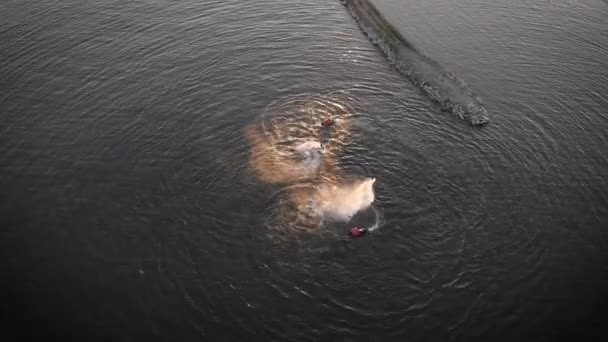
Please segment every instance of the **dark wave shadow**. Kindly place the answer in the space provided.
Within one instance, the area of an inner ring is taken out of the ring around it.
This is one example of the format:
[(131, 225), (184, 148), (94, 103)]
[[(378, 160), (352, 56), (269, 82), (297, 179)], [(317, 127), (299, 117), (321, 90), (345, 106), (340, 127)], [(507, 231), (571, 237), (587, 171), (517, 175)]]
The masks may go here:
[(341, 4), (345, 5), (363, 32), (373, 44), (377, 45), (385, 55), (391, 65), (423, 90), (432, 100), (440, 104), (442, 110), (451, 112), (475, 126), (483, 126), (489, 122), (489, 116), (479, 97), (473, 93), (465, 83), (443, 68), (436, 62), (420, 53), (385, 19), (374, 5), (368, 0), (341, 0)]

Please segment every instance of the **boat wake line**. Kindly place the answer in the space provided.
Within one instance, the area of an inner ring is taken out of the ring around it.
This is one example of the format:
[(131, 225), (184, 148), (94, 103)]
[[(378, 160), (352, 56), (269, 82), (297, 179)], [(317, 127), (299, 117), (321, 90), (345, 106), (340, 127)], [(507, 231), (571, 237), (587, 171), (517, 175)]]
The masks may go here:
[(451, 73), (442, 68), (440, 64), (419, 52), (382, 16), (378, 9), (368, 0), (341, 0), (366, 36), (383, 52), (388, 61), (392, 65), (403, 75), (424, 91), (429, 98), (440, 105), (442, 110), (451, 112), (474, 126), (483, 126), (489, 123), (489, 116), (479, 97), (473, 93), (466, 84)]

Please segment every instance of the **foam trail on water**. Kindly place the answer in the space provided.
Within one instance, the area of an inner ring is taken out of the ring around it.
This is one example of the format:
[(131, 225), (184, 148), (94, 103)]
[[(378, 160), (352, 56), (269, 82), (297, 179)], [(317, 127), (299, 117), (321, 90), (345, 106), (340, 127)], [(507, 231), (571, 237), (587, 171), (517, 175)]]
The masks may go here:
[(422, 89), (431, 99), (441, 105), (442, 110), (451, 112), (475, 126), (483, 126), (489, 122), (489, 116), (479, 97), (473, 93), (464, 82), (445, 70), (436, 62), (420, 53), (385, 19), (374, 5), (368, 0), (341, 0), (341, 4), (345, 5), (364, 33), (385, 55), (388, 61), (401, 73)]

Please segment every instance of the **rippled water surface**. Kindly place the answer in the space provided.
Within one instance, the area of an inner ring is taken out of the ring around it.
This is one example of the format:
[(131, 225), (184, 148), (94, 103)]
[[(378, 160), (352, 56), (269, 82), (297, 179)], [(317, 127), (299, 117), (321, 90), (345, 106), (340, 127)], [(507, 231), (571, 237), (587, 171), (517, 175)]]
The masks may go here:
[[(339, 1), (174, 1), (152, 0), (126, 1), (7, 1), (0, 3), (0, 205), (3, 313), (14, 322), (31, 326), (19, 334), (75, 336), (90, 335), (117, 339), (238, 340), (252, 334), (266, 340), (455, 340), (478, 336), (488, 339), (524, 336), (550, 340), (566, 332), (596, 332), (606, 321), (608, 262), (608, 3), (600, 0), (512, 1), (421, 1), (373, 0), (377, 6), (412, 45), (462, 79), (481, 97), (491, 117), (489, 126), (477, 129), (444, 112), (416, 87), (396, 72), (364, 35)], [(334, 161), (348, 177), (376, 177), (374, 215), (380, 226), (360, 240), (347, 237), (348, 225), (335, 223), (311, 229), (291, 229), (292, 222), (274, 220), (286, 186), (261, 181), (252, 168), (246, 130), (286, 114), (278, 110), (296, 102), (303, 113), (316, 113), (327, 101), (345, 110), (349, 120), (348, 140), (342, 140)]]

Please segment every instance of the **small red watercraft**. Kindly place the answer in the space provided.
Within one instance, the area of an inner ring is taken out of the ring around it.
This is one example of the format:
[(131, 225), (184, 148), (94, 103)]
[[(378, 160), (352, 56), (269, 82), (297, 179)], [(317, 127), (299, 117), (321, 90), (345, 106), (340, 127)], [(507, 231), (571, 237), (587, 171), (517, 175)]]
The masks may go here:
[(361, 228), (356, 226), (350, 229), (350, 235), (354, 237), (359, 237), (366, 233), (367, 231), (367, 229), (365, 228)]
[(329, 127), (333, 125), (334, 123), (334, 121), (330, 118), (326, 118), (322, 120), (321, 125), (324, 127)]

